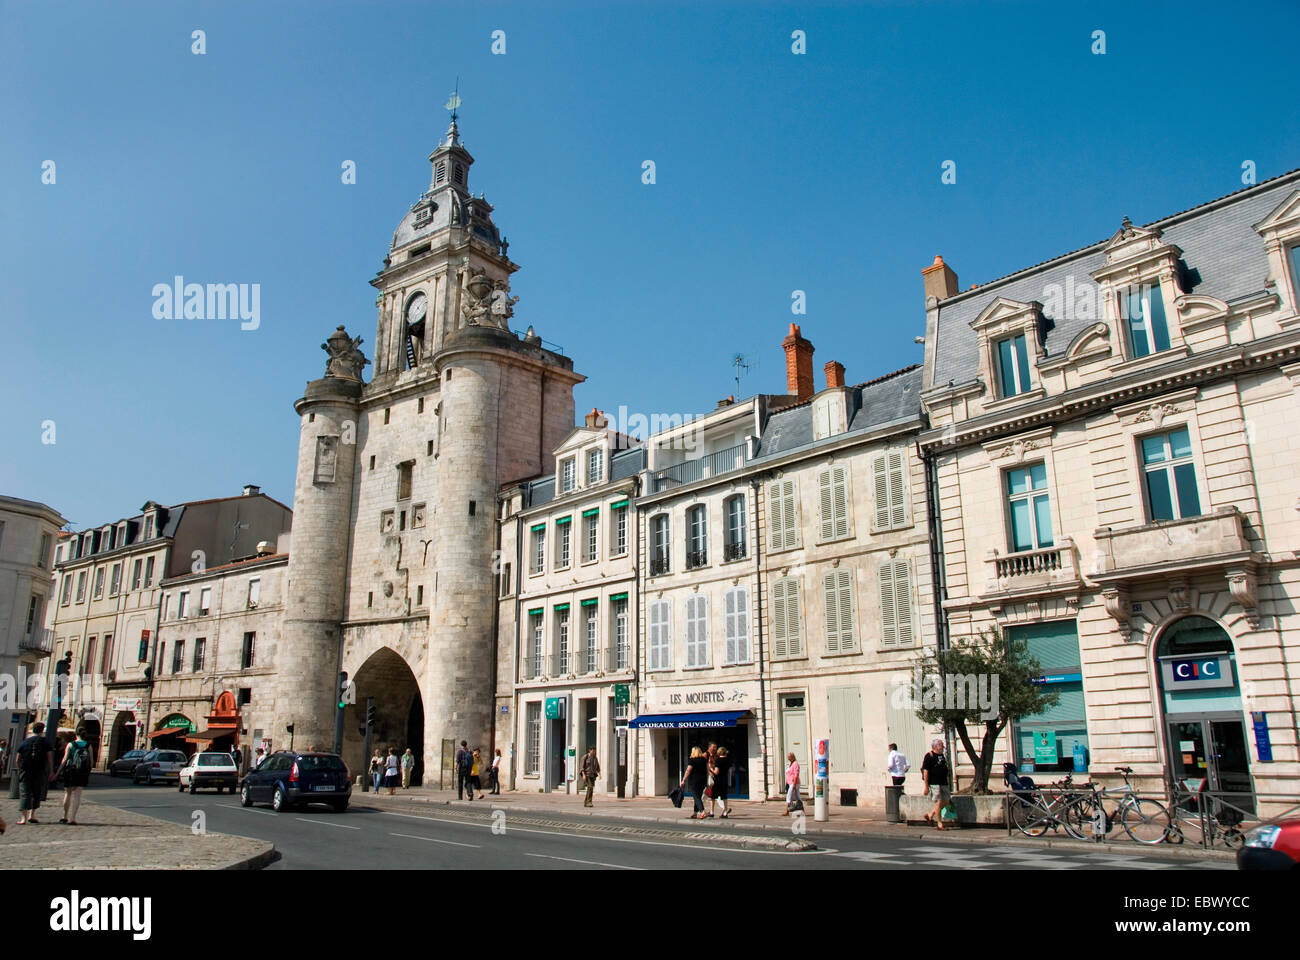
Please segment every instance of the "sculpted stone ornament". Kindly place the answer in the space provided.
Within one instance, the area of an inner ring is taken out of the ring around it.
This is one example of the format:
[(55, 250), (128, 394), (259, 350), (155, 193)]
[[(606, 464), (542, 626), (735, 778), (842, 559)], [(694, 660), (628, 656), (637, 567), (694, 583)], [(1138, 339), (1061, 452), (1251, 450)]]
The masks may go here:
[[(467, 325), (488, 325), (507, 328), (509, 319), (513, 316), (513, 309), (519, 298), (510, 296), (508, 283), (503, 280), (491, 280), (481, 268), (476, 268), (469, 272), (464, 284), (465, 297), (462, 306), (462, 314)], [(465, 271), (470, 269), (466, 263)]]
[(361, 381), (364, 366), (370, 362), (362, 353), (359, 348), (363, 341), (361, 337), (351, 338), (346, 334), (344, 326), (340, 325), (325, 343), (320, 346), (328, 353), (326, 376)]
[(499, 325), (504, 327), (509, 319), (513, 317), (514, 306), (519, 300), (518, 296), (510, 297), (508, 283), (503, 280), (496, 280), (493, 284), (491, 311), (493, 315), (499, 319)]

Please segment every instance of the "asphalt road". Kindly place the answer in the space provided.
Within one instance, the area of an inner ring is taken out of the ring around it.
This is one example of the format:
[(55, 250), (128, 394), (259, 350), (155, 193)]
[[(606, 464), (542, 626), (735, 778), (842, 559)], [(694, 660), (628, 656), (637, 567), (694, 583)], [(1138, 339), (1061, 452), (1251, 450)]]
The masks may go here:
[[(207, 830), (270, 840), (281, 856), (267, 869), (441, 869), (612, 870), (683, 869), (767, 870), (775, 869), (910, 870), (957, 869), (1122, 869), (1135, 870), (1232, 869), (1231, 862), (1163, 859), (1100, 851), (965, 842), (916, 837), (824, 837), (818, 840), (819, 851), (797, 852), (740, 849), (677, 836), (693, 828), (655, 825), (636, 835), (607, 836), (579, 829), (593, 820), (569, 821), (560, 814), (547, 814), (538, 818), (499, 816), (494, 824), (490, 809), (438, 808), (399, 814), (354, 806), (341, 815), (321, 805), (277, 814), (265, 806), (241, 807), (237, 795), (208, 793), (189, 795), (167, 786), (145, 787), (94, 777), (86, 798), (177, 823), (193, 824), (196, 812), (202, 812)], [(625, 822), (611, 820), (595, 822), (625, 826)], [(529, 824), (529, 819), (544, 819), (544, 824)]]

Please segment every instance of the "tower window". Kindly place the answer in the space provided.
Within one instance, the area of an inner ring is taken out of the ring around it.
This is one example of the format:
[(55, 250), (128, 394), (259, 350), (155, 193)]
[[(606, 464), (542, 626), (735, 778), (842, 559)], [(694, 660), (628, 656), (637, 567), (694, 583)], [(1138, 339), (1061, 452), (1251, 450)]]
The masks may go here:
[(446, 162), (441, 160), (436, 163), (435, 170), (435, 183), (441, 183), (445, 181), (446, 177)]
[(391, 408), (385, 408), (384, 415), (384, 424), (388, 425), (390, 421)]
[(373, 592), (369, 592), (367, 600), (367, 607), (373, 607)]
[(410, 499), (411, 495), (413, 467), (415, 461), (404, 461), (398, 465), (398, 477), (397, 500), (403, 500)]
[(454, 166), (454, 178), (456, 183), (464, 185), (465, 180), (465, 167), (460, 163), (456, 163)]
[(474, 516), (476, 511), (476, 501), (470, 500), (468, 507), (468, 516)]
[(373, 471), (375, 467), (375, 456), (372, 455), (369, 459), (369, 469)]
[(423, 606), (423, 592), (424, 590), (423, 585), (418, 585), (417, 589), (416, 606)]
[(417, 405), (417, 413), (423, 414), (424, 408), (425, 403), (424, 398), (419, 398)]
[(426, 448), (426, 456), (432, 456), (434, 451), (434, 445), (433, 440), (428, 440)]

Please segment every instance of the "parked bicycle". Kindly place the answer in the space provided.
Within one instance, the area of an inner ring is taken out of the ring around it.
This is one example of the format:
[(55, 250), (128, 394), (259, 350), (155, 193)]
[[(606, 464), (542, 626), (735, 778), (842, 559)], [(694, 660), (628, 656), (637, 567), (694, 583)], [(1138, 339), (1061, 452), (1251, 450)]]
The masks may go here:
[[(1103, 788), (1091, 783), (1085, 785), (1087, 792), (1075, 798), (1065, 811), (1065, 825), (1068, 832), (1084, 839), (1103, 840), (1118, 824), (1134, 842), (1151, 845), (1165, 841), (1169, 835), (1173, 824), (1168, 809), (1160, 801), (1139, 795), (1128, 780), (1133, 771), (1131, 767), (1115, 767), (1123, 777), (1125, 785)], [(1117, 800), (1113, 809), (1106, 809), (1106, 801)]]
[(1244, 819), (1243, 813), (1219, 799), (1204, 793), (1205, 780), (1195, 780), (1182, 785), (1174, 783), (1171, 791), (1173, 818), (1166, 841), (1179, 845), (1185, 841), (1184, 824), (1194, 830), (1194, 834), (1204, 846), (1212, 847), (1219, 843), (1230, 849), (1237, 849), (1244, 843), (1245, 835), (1240, 826)]
[(1067, 811), (1080, 795), (1069, 774), (1062, 780), (1044, 787), (1038, 787), (1031, 778), (1016, 774), (1014, 764), (1006, 763), (1003, 770), (1004, 781), (1011, 789), (1012, 795), (1008, 802), (1008, 815), (1012, 824), (1024, 834), (1031, 837), (1040, 837), (1049, 829), (1056, 830), (1062, 828), (1077, 839), (1085, 839), (1067, 817)]

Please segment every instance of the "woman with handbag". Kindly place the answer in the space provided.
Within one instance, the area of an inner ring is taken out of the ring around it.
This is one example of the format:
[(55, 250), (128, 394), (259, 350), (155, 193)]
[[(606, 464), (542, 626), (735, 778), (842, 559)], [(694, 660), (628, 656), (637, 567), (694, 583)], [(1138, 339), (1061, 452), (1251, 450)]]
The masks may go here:
[(714, 818), (714, 806), (716, 794), (715, 785), (716, 762), (718, 751), (717, 743), (710, 742), (705, 754), (706, 760), (707, 780), (703, 796), (708, 799), (708, 805), (707, 818)]
[(788, 766), (786, 773), (787, 791), (785, 815), (789, 815), (792, 810), (803, 810), (801, 799), (799, 795), (799, 784), (800, 768), (794, 753), (790, 751), (787, 755)]
[(715, 755), (711, 772), (712, 782), (711, 786), (712, 794), (711, 803), (715, 803), (720, 810), (720, 818), (724, 819), (729, 816), (727, 808), (728, 784), (728, 777), (730, 765), (729, 753), (725, 747), (719, 747)]
[(687, 768), (680, 785), (691, 794), (693, 801), (693, 812), (690, 819), (705, 819), (703, 796), (707, 783), (707, 772), (708, 759), (704, 752), (696, 745), (691, 750), (690, 756), (687, 762)]

